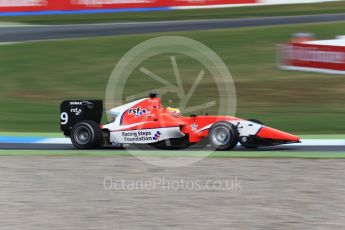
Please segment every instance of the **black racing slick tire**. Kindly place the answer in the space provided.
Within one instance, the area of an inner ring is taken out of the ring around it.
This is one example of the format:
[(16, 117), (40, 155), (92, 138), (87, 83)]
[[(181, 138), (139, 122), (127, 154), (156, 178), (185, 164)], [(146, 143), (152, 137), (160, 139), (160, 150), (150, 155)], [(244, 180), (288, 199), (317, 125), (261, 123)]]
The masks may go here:
[(101, 146), (103, 137), (102, 132), (102, 131), (99, 127), (99, 126), (96, 122), (88, 120), (77, 123), (77, 124), (74, 125), (71, 131), (71, 140), (74, 146), (79, 149), (93, 149), (98, 148)]
[(239, 140), (239, 135), (236, 127), (230, 123), (228, 122), (221, 121), (216, 123), (210, 128), (208, 137), (209, 139), (210, 144), (217, 150), (230, 150), (234, 148), (237, 144)]

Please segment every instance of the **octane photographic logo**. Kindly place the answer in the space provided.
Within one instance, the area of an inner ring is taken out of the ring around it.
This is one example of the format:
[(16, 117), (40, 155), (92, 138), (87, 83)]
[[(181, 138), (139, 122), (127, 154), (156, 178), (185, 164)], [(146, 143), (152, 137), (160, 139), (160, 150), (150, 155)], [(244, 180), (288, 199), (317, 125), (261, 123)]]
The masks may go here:
[[(211, 115), (235, 115), (236, 111), (236, 92), (233, 79), (227, 66), (219, 56), (212, 50), (203, 44), (195, 40), (189, 38), (177, 36), (160, 36), (142, 42), (131, 49), (118, 61), (108, 81), (105, 98), (105, 105), (107, 110), (148, 96), (150, 92), (154, 91), (159, 93), (164, 107), (170, 107), (170, 103), (174, 103), (180, 110), (185, 117), (191, 114), (199, 114), (211, 111)], [(213, 151), (203, 145), (193, 149), (194, 157), (143, 157), (139, 151), (126, 148), (130, 153), (142, 160), (148, 163), (165, 167), (179, 167), (188, 165), (198, 161), (210, 155)], [(143, 113), (142, 108), (137, 107), (127, 112), (140, 116)], [(166, 150), (160, 150), (150, 146), (145, 145), (144, 151), (161, 151), (162, 156)], [(153, 138), (164, 139), (164, 134), (158, 132)], [(165, 140), (165, 145), (168, 146), (174, 145), (169, 140)], [(193, 130), (200, 128), (194, 123)], [(164, 122), (159, 120), (160, 125), (164, 127)], [(182, 149), (181, 156), (186, 149)], [(140, 144), (135, 146), (140, 149)]]

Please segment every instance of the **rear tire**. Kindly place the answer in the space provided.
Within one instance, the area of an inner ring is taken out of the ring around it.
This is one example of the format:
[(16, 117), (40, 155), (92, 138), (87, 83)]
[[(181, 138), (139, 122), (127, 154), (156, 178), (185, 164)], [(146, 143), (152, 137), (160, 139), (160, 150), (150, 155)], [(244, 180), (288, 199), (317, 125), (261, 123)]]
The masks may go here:
[(79, 149), (92, 149), (100, 147), (103, 141), (102, 142), (103, 136), (102, 131), (97, 123), (93, 121), (86, 120), (78, 123), (74, 125), (71, 131), (71, 140), (74, 146)]
[(230, 123), (229, 122), (225, 122), (221, 121), (223, 122), (218, 122), (216, 123), (210, 128), (209, 135), (208, 134), (210, 144), (217, 150), (230, 150), (234, 148), (237, 144), (239, 140), (239, 135), (236, 127)]

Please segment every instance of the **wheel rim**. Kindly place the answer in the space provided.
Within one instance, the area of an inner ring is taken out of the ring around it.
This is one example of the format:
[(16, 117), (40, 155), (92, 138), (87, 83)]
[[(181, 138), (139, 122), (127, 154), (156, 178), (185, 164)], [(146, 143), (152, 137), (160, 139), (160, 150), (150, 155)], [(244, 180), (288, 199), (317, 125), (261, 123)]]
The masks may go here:
[(231, 135), (228, 129), (224, 127), (217, 127), (213, 130), (213, 134), (211, 138), (212, 138), (212, 142), (218, 146), (224, 145), (228, 143), (231, 137)]
[(74, 138), (77, 143), (81, 145), (84, 145), (89, 143), (91, 139), (91, 132), (87, 127), (83, 126), (81, 126), (76, 129), (74, 133)]

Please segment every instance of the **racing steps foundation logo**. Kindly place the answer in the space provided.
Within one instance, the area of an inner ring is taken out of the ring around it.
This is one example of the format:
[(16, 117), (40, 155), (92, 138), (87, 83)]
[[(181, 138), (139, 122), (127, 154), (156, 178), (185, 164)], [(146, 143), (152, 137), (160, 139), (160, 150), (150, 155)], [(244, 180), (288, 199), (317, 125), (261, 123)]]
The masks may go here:
[(160, 136), (161, 136), (161, 132), (159, 131), (157, 131), (153, 138), (153, 140), (159, 140)]
[(126, 142), (134, 142), (138, 143), (148, 141), (150, 141), (154, 139), (154, 137), (152, 137), (152, 135), (151, 131), (129, 131), (127, 132), (123, 131), (122, 134), (122, 136)]

